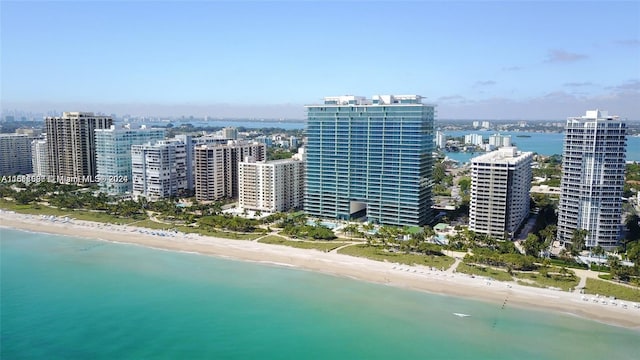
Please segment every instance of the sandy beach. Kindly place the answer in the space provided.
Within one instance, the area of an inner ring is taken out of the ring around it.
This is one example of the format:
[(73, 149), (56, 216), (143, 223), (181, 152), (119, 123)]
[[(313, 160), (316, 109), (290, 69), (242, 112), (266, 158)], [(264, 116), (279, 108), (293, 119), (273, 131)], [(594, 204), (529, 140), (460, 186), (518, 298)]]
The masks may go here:
[(0, 226), (9, 228), (117, 242), (176, 251), (186, 251), (239, 260), (267, 263), (297, 268), (393, 286), (484, 301), (495, 304), (498, 308), (504, 305), (567, 313), (609, 324), (640, 330), (640, 305), (626, 301), (611, 301), (607, 299), (598, 299), (593, 295), (583, 295), (562, 291), (522, 286), (515, 283), (497, 282), (464, 274), (435, 270), (425, 267), (382, 262), (339, 254), (259, 243), (254, 241), (225, 239), (189, 234), (177, 233), (158, 235), (161, 231), (123, 225), (113, 225), (70, 219), (51, 218), (38, 215), (26, 215), (0, 210)]

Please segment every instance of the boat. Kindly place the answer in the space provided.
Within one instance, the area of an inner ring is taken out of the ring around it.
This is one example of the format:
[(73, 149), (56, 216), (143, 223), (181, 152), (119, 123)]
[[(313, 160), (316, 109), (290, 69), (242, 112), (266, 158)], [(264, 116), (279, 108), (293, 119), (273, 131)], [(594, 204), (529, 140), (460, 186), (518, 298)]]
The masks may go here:
[(530, 135), (516, 135), (516, 137), (523, 138), (529, 138), (532, 136)]
[(468, 314), (458, 313), (453, 313), (453, 315), (463, 318), (466, 317), (470, 317), (472, 316)]

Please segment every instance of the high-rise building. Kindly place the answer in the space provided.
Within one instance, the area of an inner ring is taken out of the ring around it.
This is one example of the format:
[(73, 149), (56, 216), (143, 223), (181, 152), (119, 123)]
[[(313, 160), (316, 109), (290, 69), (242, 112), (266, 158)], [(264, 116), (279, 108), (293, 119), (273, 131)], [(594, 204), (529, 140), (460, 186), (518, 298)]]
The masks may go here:
[(443, 149), (446, 147), (446, 138), (445, 134), (441, 131), (436, 131), (435, 138), (435, 144), (436, 148)]
[(483, 136), (479, 134), (467, 134), (469, 135), (465, 135), (464, 140), (465, 144), (470, 144), (478, 146), (483, 144)]
[(194, 165), (195, 169), (195, 196), (198, 201), (206, 201), (217, 200), (225, 198), (237, 198), (238, 194), (238, 163), (248, 156), (250, 156), (259, 161), (265, 160), (266, 154), (266, 147), (264, 143), (230, 140), (225, 144), (220, 144), (198, 145), (195, 149)]
[(165, 130), (142, 127), (138, 129), (132, 129), (128, 126), (121, 128), (116, 128), (113, 124), (107, 129), (96, 129), (95, 133), (97, 176), (101, 190), (109, 194), (116, 195), (120, 195), (132, 192), (132, 166), (131, 145), (141, 145), (146, 143), (164, 139), (165, 135)]
[(298, 140), (295, 136), (291, 136), (289, 139), (289, 148), (294, 150), (298, 148)]
[(494, 134), (489, 137), (489, 142), (488, 144), (494, 148), (506, 147), (510, 147), (511, 145), (511, 135), (506, 135)]
[(64, 112), (62, 117), (49, 117), (45, 118), (46, 131), (47, 135), (48, 157), (50, 175), (56, 176), (58, 180), (63, 182), (74, 181), (82, 181), (90, 177), (95, 177), (97, 173), (95, 142), (95, 129), (108, 129), (113, 123), (113, 119), (109, 116), (97, 116), (90, 112)]
[(365, 217), (371, 222), (394, 225), (423, 225), (432, 222), (431, 197), (435, 106), (422, 104), (422, 97), (418, 95), (375, 95), (371, 100), (358, 96), (325, 97), (324, 104), (306, 106), (308, 111), (307, 132), (307, 171), (304, 209), (311, 216), (349, 220)]
[(38, 177), (48, 177), (50, 173), (47, 152), (47, 142), (46, 138), (42, 139), (34, 139), (31, 144), (31, 150), (32, 162), (33, 174)]
[(25, 134), (0, 134), (0, 176), (22, 174), (22, 175), (32, 173), (31, 144), (33, 137)]
[(298, 158), (284, 159), (265, 162), (258, 162), (252, 157), (247, 157), (244, 161), (240, 162), (238, 171), (239, 187), (239, 207), (243, 209), (254, 210), (265, 212), (276, 212), (302, 208), (304, 195), (305, 162)]
[(558, 211), (558, 224), (557, 239), (563, 244), (571, 241), (575, 230), (582, 229), (588, 232), (585, 243), (587, 247), (601, 246), (609, 249), (617, 246), (619, 238), (622, 209), (621, 199), (625, 175), (626, 137), (626, 123), (617, 116), (610, 116), (604, 111), (587, 111), (585, 116), (568, 118), (565, 129), (564, 149), (562, 167), (561, 193)]
[(469, 229), (484, 234), (501, 239), (505, 237), (512, 238), (522, 223), (528, 216), (530, 208), (530, 200), (529, 193), (531, 185), (532, 175), (531, 165), (533, 157), (533, 152), (518, 152), (515, 147), (506, 147), (471, 159), (472, 174), (471, 195), (469, 218)]
[(224, 139), (237, 140), (238, 136), (238, 132), (237, 128), (233, 127), (226, 127), (222, 129), (222, 135)]
[(150, 142), (142, 145), (131, 145), (132, 181), (133, 195), (134, 199), (143, 196), (148, 199), (154, 201), (159, 199), (182, 195), (188, 191), (187, 178), (187, 166), (186, 162), (187, 154), (185, 143), (177, 140), (163, 140), (153, 143)]

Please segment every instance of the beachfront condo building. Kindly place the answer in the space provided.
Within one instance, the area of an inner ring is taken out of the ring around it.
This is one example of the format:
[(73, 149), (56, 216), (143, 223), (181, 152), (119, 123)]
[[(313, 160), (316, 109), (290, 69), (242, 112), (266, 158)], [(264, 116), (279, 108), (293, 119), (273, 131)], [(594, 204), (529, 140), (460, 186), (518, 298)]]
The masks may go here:
[(469, 218), (469, 229), (473, 231), (501, 239), (512, 239), (520, 226), (528, 216), (530, 208), (530, 200), (529, 193), (531, 185), (532, 175), (531, 167), (533, 156), (533, 152), (520, 152), (514, 147), (503, 147), (503, 148), (471, 159), (472, 179)]
[(233, 132), (221, 131), (219, 133), (213, 134), (208, 134), (201, 136), (193, 137), (195, 136), (183, 134), (177, 135), (172, 139), (185, 143), (187, 170), (187, 188), (189, 193), (193, 193), (195, 188), (195, 161), (196, 147), (203, 145), (226, 145), (230, 139), (228, 136), (234, 137)]
[(95, 177), (97, 173), (95, 139), (95, 129), (108, 129), (113, 123), (113, 119), (109, 116), (97, 116), (90, 112), (64, 112), (62, 117), (46, 117), (45, 122), (47, 136), (49, 175), (55, 176), (58, 182), (84, 182)]
[(195, 196), (198, 201), (210, 201), (238, 197), (238, 163), (242, 161), (245, 157), (250, 156), (259, 161), (265, 160), (266, 154), (266, 147), (264, 143), (235, 140), (229, 140), (225, 143), (221, 144), (213, 144), (199, 145), (195, 147), (194, 165), (195, 171)]
[(132, 174), (132, 193), (134, 200), (142, 196), (149, 200), (153, 201), (174, 196), (179, 196), (188, 193), (187, 178), (187, 153), (185, 143), (179, 140), (171, 139), (173, 140), (162, 140), (141, 145), (131, 145), (131, 152)]
[(562, 168), (561, 191), (558, 213), (557, 239), (563, 244), (571, 241), (575, 230), (582, 229), (588, 232), (584, 244), (590, 248), (598, 245), (610, 249), (616, 247), (619, 241), (622, 207), (622, 194), (625, 176), (626, 138), (626, 122), (615, 116), (611, 116), (605, 111), (593, 110), (580, 117), (570, 117), (566, 122)]
[(42, 139), (36, 139), (32, 140), (31, 145), (31, 155), (33, 174), (37, 177), (45, 178), (49, 176), (49, 166), (47, 152), (47, 142), (46, 137)]
[(141, 145), (150, 142), (164, 139), (166, 130), (162, 129), (147, 128), (144, 125), (137, 129), (133, 129), (128, 125), (117, 128), (114, 124), (107, 129), (95, 129), (97, 178), (101, 191), (113, 195), (118, 195), (131, 194), (133, 189), (132, 182), (132, 162), (131, 149), (132, 145)]
[(31, 144), (33, 137), (26, 134), (16, 134), (0, 134), (0, 176), (14, 175), (21, 174), (31, 174), (33, 169), (32, 165), (31, 150)]
[(246, 157), (244, 161), (240, 162), (238, 170), (239, 190), (239, 208), (244, 209), (271, 213), (287, 211), (291, 209), (299, 209), (303, 207), (304, 191), (305, 163), (302, 157), (297, 154), (293, 158), (265, 162), (256, 160), (252, 157)]
[(309, 216), (348, 220), (364, 218), (373, 223), (396, 225), (422, 226), (433, 221), (431, 192), (433, 159), (435, 106), (424, 104), (420, 95), (376, 95), (369, 100), (362, 96), (346, 96), (326, 97), (323, 104), (307, 106), (307, 167), (304, 209)]

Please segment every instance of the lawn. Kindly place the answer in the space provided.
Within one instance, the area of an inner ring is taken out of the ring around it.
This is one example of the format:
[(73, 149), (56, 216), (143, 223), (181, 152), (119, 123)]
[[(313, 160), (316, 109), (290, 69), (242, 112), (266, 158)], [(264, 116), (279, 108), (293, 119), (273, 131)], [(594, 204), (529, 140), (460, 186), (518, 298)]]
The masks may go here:
[(161, 230), (175, 229), (187, 233), (198, 233), (202, 235), (231, 239), (246, 240), (253, 240), (261, 236), (261, 233), (238, 233), (215, 230), (200, 229), (181, 225), (162, 224), (148, 219), (144, 220), (139, 220), (131, 218), (122, 218), (101, 212), (88, 211), (84, 210), (63, 210), (42, 205), (19, 205), (12, 202), (0, 199), (0, 208), (13, 211), (24, 214), (40, 215), (67, 216), (72, 219), (90, 221), (103, 223), (124, 224), (152, 229)]
[(439, 256), (431, 255), (408, 254), (399, 252), (389, 252), (380, 247), (363, 244), (356, 244), (358, 245), (349, 246), (342, 249), (338, 250), (339, 253), (358, 257), (370, 258), (369, 259), (380, 261), (386, 261), (394, 263), (399, 263), (409, 265), (421, 265), (434, 267), (440, 269), (442, 268), (447, 269), (456, 261), (451, 257), (443, 255)]
[(456, 272), (479, 276), (485, 277), (489, 277), (495, 280), (500, 281), (513, 281), (513, 278), (510, 274), (503, 270), (495, 269), (490, 267), (476, 266), (478, 265), (468, 264), (461, 262), (456, 269)]
[(588, 278), (586, 281), (586, 285), (584, 291), (587, 294), (597, 294), (607, 296), (613, 296), (618, 299), (637, 302), (640, 302), (640, 288), (636, 287), (629, 287), (612, 283), (607, 281)]
[(349, 243), (339, 242), (313, 241), (299, 241), (289, 240), (279, 236), (275, 235), (269, 235), (257, 241), (261, 243), (283, 245), (297, 248), (308, 249), (314, 249), (327, 252), (344, 245)]
[(34, 205), (30, 204), (26, 205), (20, 205), (0, 198), (0, 208), (17, 212), (22, 214), (64, 216), (74, 219), (106, 223), (113, 223), (128, 224), (137, 220), (130, 218), (122, 218), (101, 212), (97, 212), (82, 210), (74, 210), (54, 208), (42, 205)]
[(544, 288), (549, 287), (559, 288), (566, 291), (576, 287), (579, 283), (579, 278), (572, 272), (569, 273), (574, 275), (572, 276), (569, 275), (565, 276), (557, 274), (549, 274), (549, 277), (538, 273), (530, 272), (514, 272), (514, 276), (518, 279), (527, 281), (518, 281), (519, 284), (524, 285)]

